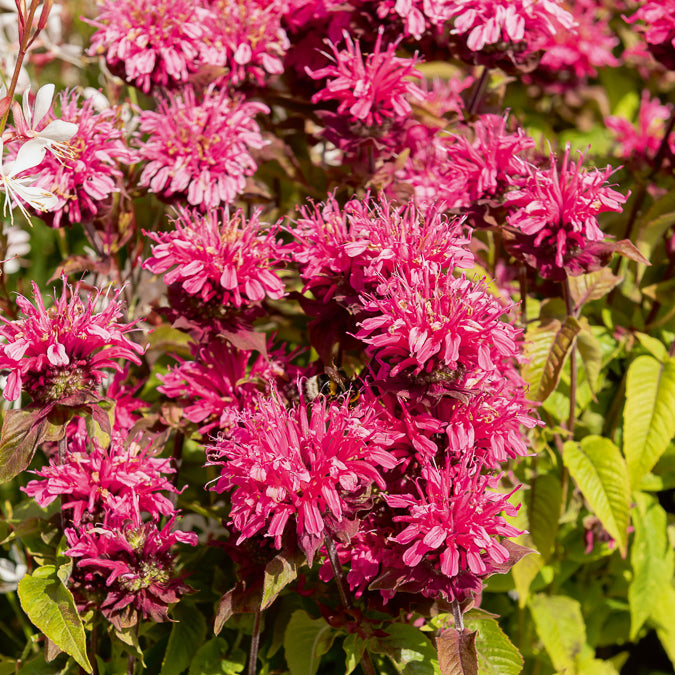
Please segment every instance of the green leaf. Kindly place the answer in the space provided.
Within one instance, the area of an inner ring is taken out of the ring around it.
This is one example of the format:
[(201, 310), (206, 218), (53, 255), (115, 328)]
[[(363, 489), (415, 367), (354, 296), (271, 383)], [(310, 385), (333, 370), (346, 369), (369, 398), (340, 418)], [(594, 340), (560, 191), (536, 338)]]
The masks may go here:
[(586, 319), (582, 317), (581, 322), (582, 329), (577, 336), (577, 348), (581, 357), (585, 373), (586, 379), (594, 395), (597, 390), (598, 382), (601, 370), (603, 357), (602, 350), (600, 343), (593, 333), (591, 328)]
[(292, 553), (290, 554), (282, 552), (269, 562), (265, 567), (263, 584), (263, 593), (261, 605), (262, 610), (267, 609), (274, 601), (282, 590), (290, 583), (296, 579), (298, 570), (301, 565), (305, 560), (305, 556), (300, 553)]
[(231, 654), (227, 643), (223, 638), (214, 637), (199, 648), (191, 662), (188, 675), (237, 675), (245, 670), (246, 654), (240, 650), (235, 650)]
[(347, 635), (343, 642), (343, 648), (346, 654), (345, 667), (345, 675), (350, 675), (355, 669), (359, 663), (366, 647), (366, 641), (354, 633)]
[(624, 453), (627, 458), (631, 487), (638, 487), (643, 476), (652, 469), (667, 447), (675, 432), (675, 360), (668, 357), (662, 363), (651, 356), (645, 355), (637, 358), (629, 366), (626, 384), (626, 403), (624, 411)]
[(670, 190), (666, 195), (657, 201), (650, 207), (645, 215), (638, 220), (637, 227), (638, 234), (636, 243), (638, 248), (645, 257), (649, 259), (656, 245), (662, 240), (665, 233), (675, 222), (675, 194)]
[(390, 624), (386, 628), (387, 636), (378, 638), (370, 641), (369, 646), (373, 652), (387, 655), (395, 665), (398, 672), (404, 675), (434, 675), (437, 658), (436, 650), (427, 635), (413, 625), (398, 622)]
[(628, 590), (631, 619), (631, 639), (635, 639), (642, 626), (651, 615), (656, 601), (671, 583), (675, 564), (674, 559), (675, 555), (669, 543), (666, 529), (668, 516), (655, 497), (641, 493), (636, 493), (633, 514), (633, 523), (635, 531), (631, 552), (631, 564), (633, 571), (633, 577)]
[(313, 619), (303, 610), (296, 610), (291, 616), (284, 635), (284, 648), (287, 662), (291, 675), (316, 675), (321, 657), (328, 652), (337, 634), (323, 618)]
[(568, 277), (570, 292), (574, 302), (575, 309), (579, 309), (584, 303), (594, 300), (601, 299), (622, 281), (622, 278), (614, 275), (608, 266), (597, 271), (573, 277)]
[(529, 530), (535, 546), (545, 561), (549, 560), (554, 545), (558, 530), (558, 525), (561, 509), (562, 491), (560, 478), (556, 475), (550, 473), (540, 475), (533, 481), (530, 497), (530, 502), (528, 510), (529, 522)]
[(57, 575), (56, 570), (53, 566), (44, 566), (39, 568), (31, 575), (24, 576), (18, 584), (18, 594), (22, 608), (33, 624), (63, 651), (70, 655), (82, 668), (91, 674), (92, 668), (86, 653), (86, 644), (84, 627), (78, 613), (71, 593), (63, 584)]
[(188, 668), (195, 653), (202, 644), (206, 636), (207, 630), (206, 621), (202, 612), (192, 605), (186, 604), (178, 604), (173, 611), (173, 617), (178, 621), (172, 625), (171, 632), (162, 664), (161, 675), (178, 675)]
[(566, 596), (551, 596), (542, 594), (531, 597), (530, 608), (538, 635), (552, 661), (554, 668), (558, 671), (575, 672), (577, 656), (584, 650), (586, 640), (585, 626), (580, 604), (575, 600)]
[(642, 346), (654, 356), (658, 360), (662, 362), (667, 358), (668, 354), (667, 349), (663, 343), (658, 339), (641, 332), (636, 331), (635, 335)]
[(476, 649), (476, 632), (465, 628), (460, 632), (453, 627), (442, 632), (437, 639), (438, 659), (441, 675), (478, 675), (478, 657)]
[(37, 447), (42, 440), (48, 425), (47, 421), (40, 410), (28, 409), (30, 410), (11, 410), (5, 413), (0, 439), (0, 483), (9, 481), (28, 467)]
[(591, 509), (600, 520), (607, 531), (617, 543), (622, 556), (626, 556), (630, 507), (630, 487), (626, 463), (618, 447), (608, 439), (598, 436), (586, 436), (580, 444), (570, 441), (565, 443), (563, 449), (563, 461), (588, 503)]
[(517, 675), (523, 670), (523, 657), (502, 630), (497, 620), (490, 614), (481, 610), (474, 609), (466, 613), (464, 617), (465, 625), (469, 630), (478, 631), (476, 642), (478, 665), (480, 675)]
[(675, 668), (675, 623), (673, 620), (673, 608), (675, 608), (675, 588), (669, 583), (664, 587), (652, 601), (651, 611), (651, 615), (656, 628), (657, 635), (672, 664)]
[(526, 333), (525, 355), (529, 361), (523, 369), (523, 375), (529, 386), (529, 395), (530, 400), (542, 402), (554, 391), (559, 381), (563, 366), (568, 355), (581, 328), (579, 322), (573, 317), (567, 317), (562, 324), (558, 319), (550, 319), (544, 323), (540, 322), (529, 326)]

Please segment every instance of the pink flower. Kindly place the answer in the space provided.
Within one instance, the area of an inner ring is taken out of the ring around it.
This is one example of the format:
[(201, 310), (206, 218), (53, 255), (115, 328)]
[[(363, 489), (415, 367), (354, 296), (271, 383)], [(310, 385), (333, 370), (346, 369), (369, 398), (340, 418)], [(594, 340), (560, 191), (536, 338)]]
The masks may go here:
[(250, 149), (261, 149), (265, 144), (254, 116), (259, 113), (269, 113), (268, 107), (261, 103), (230, 99), (225, 90), (218, 92), (212, 86), (205, 92), (202, 100), (197, 100), (193, 90), (189, 87), (160, 100), (157, 111), (142, 111), (140, 129), (149, 136), (147, 141), (138, 143), (141, 158), (148, 161), (141, 175), (140, 183), (151, 191), (165, 197), (186, 197), (190, 204), (206, 210), (231, 202), (244, 191), (247, 177), (255, 172), (257, 166)]
[[(18, 295), (17, 304), (25, 317), (12, 321), (2, 318), (5, 324), (0, 330), (6, 344), (0, 345), (0, 369), (10, 371), (3, 393), (6, 400), (17, 400), (23, 389), (36, 403), (65, 402), (72, 396), (94, 393), (109, 369), (121, 370), (116, 359), (122, 358), (140, 365), (139, 355), (145, 349), (125, 336), (133, 328), (133, 324), (119, 323), (122, 313), (118, 290), (112, 297), (107, 297), (99, 290), (88, 298), (86, 305), (80, 298), (80, 283), (72, 287), (64, 279), (61, 297), (54, 295), (52, 307), (46, 309), (37, 285), (33, 282), (35, 306), (22, 296)], [(96, 311), (97, 305), (103, 305), (102, 311)]]
[(462, 599), (462, 588), (469, 583), (462, 575), (477, 580), (489, 575), (506, 563), (510, 557), (509, 552), (499, 541), (499, 537), (513, 537), (522, 533), (507, 523), (501, 512), (514, 516), (517, 510), (508, 500), (509, 494), (490, 491), (497, 487), (497, 478), (477, 473), (466, 460), (440, 469), (430, 465), (423, 467), (416, 494), (384, 495), (389, 508), (407, 510), (407, 514), (394, 516), (393, 522), (403, 524), (403, 529), (390, 538), (394, 551), (400, 551), (387, 561), (395, 566), (394, 575), (400, 575), (396, 586), (402, 586), (410, 592), (419, 592), (426, 597), (436, 597), (439, 593), (449, 600)]
[[(607, 178), (615, 171), (609, 166), (604, 169), (583, 170), (581, 166), (584, 157), (581, 153), (576, 164), (569, 162), (569, 145), (565, 151), (560, 169), (557, 168), (555, 155), (551, 154), (551, 168), (547, 170), (531, 169), (528, 177), (520, 189), (508, 194), (506, 202), (511, 211), (507, 218), (508, 225), (515, 231), (514, 240), (510, 245), (510, 250), (538, 270), (543, 277), (559, 280), (565, 277), (566, 271), (574, 275), (587, 271), (597, 256), (592, 244), (602, 241), (605, 236), (598, 226), (597, 215), (608, 210), (620, 212), (627, 197), (605, 185)], [(586, 259), (584, 255), (591, 256), (594, 260)]]
[(624, 17), (629, 24), (640, 22), (637, 27), (639, 31), (643, 33), (649, 49), (655, 59), (671, 70), (675, 68), (675, 0), (646, 0), (630, 18)]
[(354, 41), (346, 30), (343, 34), (347, 47), (341, 51), (333, 42), (327, 42), (333, 53), (331, 60), (335, 63), (315, 71), (307, 68), (308, 74), (315, 80), (327, 78), (327, 85), (312, 97), (312, 102), (331, 100), (338, 101), (337, 113), (341, 115), (348, 113), (350, 122), (359, 123), (367, 127), (380, 126), (388, 121), (406, 118), (412, 111), (408, 97), (423, 99), (424, 93), (410, 79), (422, 79), (421, 73), (416, 69), (417, 57), (410, 59), (395, 56), (397, 43), (387, 45), (386, 50), (382, 50), (382, 30), (378, 35), (373, 51), (364, 58), (359, 41)]
[[(120, 191), (120, 185), (123, 175), (121, 166), (136, 162), (136, 154), (127, 147), (121, 111), (116, 108), (108, 108), (100, 112), (95, 111), (92, 99), (81, 101), (77, 92), (64, 92), (60, 97), (61, 113), (60, 120), (77, 124), (77, 131), (68, 144), (68, 152), (59, 157), (49, 152), (38, 168), (40, 175), (36, 185), (49, 190), (56, 195), (57, 203), (48, 214), (42, 215), (55, 227), (90, 221), (110, 207), (113, 193)], [(45, 122), (55, 117), (51, 114), (45, 117)]]
[(62, 510), (71, 512), (72, 525), (79, 527), (83, 521), (90, 523), (101, 522), (108, 511), (113, 511), (121, 518), (132, 517), (135, 502), (141, 510), (150, 514), (155, 522), (161, 515), (168, 516), (175, 514), (174, 505), (161, 491), (177, 493), (176, 489), (165, 476), (176, 472), (171, 466), (171, 460), (152, 457), (136, 443), (125, 445), (123, 436), (114, 433), (110, 447), (103, 449), (96, 440), (91, 440), (84, 434), (76, 434), (69, 439), (67, 455), (63, 464), (58, 464), (58, 457), (52, 457), (49, 465), (34, 472), (41, 479), (31, 481), (22, 490), (44, 508), (58, 498), (62, 497)]
[(174, 574), (174, 557), (170, 549), (178, 542), (193, 545), (197, 545), (197, 534), (190, 532), (172, 531), (176, 518), (172, 516), (161, 530), (155, 523), (142, 523), (138, 509), (129, 518), (108, 510), (106, 521), (93, 527), (67, 528), (65, 534), (70, 547), (65, 554), (76, 559), (74, 571), (70, 581), (75, 600), (81, 608), (92, 607), (100, 610), (113, 625), (121, 630), (123, 626), (135, 625), (140, 618), (161, 622), (168, 620), (167, 612), (171, 606), (192, 589)]
[[(232, 213), (228, 209), (212, 210), (202, 215), (198, 210), (179, 207), (173, 223), (176, 228), (171, 232), (145, 233), (157, 244), (152, 246), (152, 256), (144, 262), (144, 267), (156, 274), (162, 274), (168, 287), (181, 295), (193, 298), (203, 310), (207, 306), (215, 307), (216, 312), (244, 308), (263, 302), (266, 298), (279, 299), (285, 295), (284, 285), (277, 271), (289, 258), (284, 245), (277, 239), (278, 225), (269, 226), (260, 222), (260, 210), (254, 210), (248, 219), (240, 208)], [(210, 311), (207, 320), (215, 313)]]
[(128, 82), (147, 92), (156, 85), (169, 86), (187, 82), (189, 75), (197, 69), (204, 42), (209, 35), (208, 22), (209, 12), (196, 0), (102, 0), (99, 4), (101, 8), (97, 20), (88, 22), (98, 29), (91, 39), (90, 54), (104, 54), (110, 69)]
[[(665, 131), (666, 123), (671, 114), (670, 106), (662, 104), (658, 98), (651, 99), (648, 90), (643, 90), (636, 125), (634, 125), (626, 119), (616, 116), (606, 117), (605, 124), (614, 134), (619, 145), (619, 156), (623, 159), (647, 162), (653, 160), (661, 144)], [(671, 135), (669, 142), (671, 152), (675, 152), (675, 141)]]
[(352, 409), (345, 399), (329, 403), (321, 395), (306, 407), (301, 399), (300, 405), (287, 411), (274, 395), (259, 398), (256, 413), (243, 412), (239, 417), (240, 426), (232, 431), (229, 437), (220, 439), (211, 451), (211, 463), (221, 465), (221, 474), (214, 487), (217, 492), (229, 491), (232, 507), (229, 517), (240, 534), (239, 543), (264, 530), (267, 536), (274, 538), (275, 546), (280, 549), (289, 520), (295, 520), (298, 543), (310, 562), (326, 536), (344, 528), (371, 486), (376, 485), (384, 489), (385, 483), (378, 468), (391, 469), (398, 463), (386, 449), (397, 436), (382, 425), (372, 407), (359, 404)]

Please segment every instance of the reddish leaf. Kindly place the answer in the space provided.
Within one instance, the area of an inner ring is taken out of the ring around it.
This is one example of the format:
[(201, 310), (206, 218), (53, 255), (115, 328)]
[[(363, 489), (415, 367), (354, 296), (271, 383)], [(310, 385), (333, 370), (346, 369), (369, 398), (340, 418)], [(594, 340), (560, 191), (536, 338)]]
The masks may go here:
[(438, 652), (441, 675), (478, 675), (478, 657), (475, 643), (477, 632), (464, 629), (460, 632), (452, 627), (442, 632), (436, 640)]
[(45, 432), (49, 425), (42, 410), (30, 409), (26, 410), (11, 410), (6, 413), (0, 435), (0, 483), (10, 480), (28, 467), (38, 445), (44, 438)]
[(493, 565), (491, 574), (507, 574), (513, 566), (522, 558), (527, 555), (533, 553), (539, 553), (535, 550), (506, 539), (500, 542), (502, 546), (508, 550), (509, 554), (509, 558), (504, 562), (498, 565)]
[(267, 356), (266, 345), (267, 338), (264, 333), (241, 327), (234, 332), (226, 331), (221, 331), (219, 335), (229, 341), (234, 346), (240, 350), (249, 351), (256, 350), (265, 357)]
[(215, 618), (214, 627), (214, 633), (218, 635), (224, 625), (233, 615), (243, 613), (254, 613), (260, 610), (262, 595), (262, 583), (256, 583), (253, 587), (249, 587), (243, 582), (239, 582), (236, 586), (222, 596), (218, 608)]

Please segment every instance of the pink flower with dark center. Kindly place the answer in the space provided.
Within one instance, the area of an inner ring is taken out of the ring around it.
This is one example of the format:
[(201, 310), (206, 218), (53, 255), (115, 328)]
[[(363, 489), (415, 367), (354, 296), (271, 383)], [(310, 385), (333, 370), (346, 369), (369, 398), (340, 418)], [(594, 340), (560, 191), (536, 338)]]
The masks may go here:
[[(648, 90), (643, 90), (637, 119), (635, 125), (628, 120), (617, 116), (610, 116), (605, 119), (605, 124), (613, 133), (619, 146), (618, 156), (624, 159), (648, 162), (654, 159), (663, 139), (667, 122), (671, 114), (671, 106), (662, 104), (658, 98), (651, 99)], [(675, 137), (671, 134), (668, 141), (671, 152), (675, 152)]]
[(95, 393), (108, 370), (120, 370), (121, 366), (116, 360), (121, 358), (139, 364), (144, 348), (130, 340), (126, 334), (134, 328), (134, 323), (120, 323), (122, 309), (119, 300), (120, 290), (110, 297), (97, 290), (84, 303), (80, 297), (80, 283), (72, 287), (64, 280), (61, 296), (54, 295), (52, 306), (47, 310), (37, 285), (33, 282), (35, 305), (19, 294), (16, 302), (25, 317), (12, 321), (0, 317), (5, 325), (0, 328), (0, 335), (5, 341), (0, 347), (0, 369), (10, 371), (3, 393), (6, 400), (17, 400), (23, 390), (37, 403), (65, 402), (73, 395)]
[(265, 144), (254, 116), (260, 113), (269, 113), (269, 108), (262, 103), (231, 99), (225, 90), (217, 91), (211, 86), (205, 93), (202, 100), (197, 99), (192, 88), (186, 87), (179, 92), (159, 100), (158, 111), (145, 111), (141, 113), (140, 130), (148, 135), (148, 141), (138, 143), (140, 157), (148, 162), (141, 175), (140, 184), (165, 198), (185, 197), (190, 204), (206, 210), (231, 202), (246, 189), (246, 177), (256, 172), (257, 165), (251, 154), (251, 149), (261, 149)]
[(212, 67), (220, 67), (225, 69), (224, 77), (229, 85), (238, 85), (250, 78), (262, 87), (270, 76), (282, 74), (284, 68), (282, 60), (290, 44), (281, 23), (283, 5), (280, 0), (265, 2), (261, 0), (205, 0), (205, 5), (209, 11), (204, 42), (201, 48), (204, 63)]
[(169, 607), (192, 590), (174, 572), (174, 555), (170, 549), (178, 542), (193, 545), (197, 545), (197, 534), (190, 532), (172, 531), (176, 519), (174, 515), (160, 530), (155, 523), (142, 523), (137, 509), (130, 518), (109, 511), (104, 522), (100, 525), (66, 529), (65, 534), (70, 547), (65, 554), (76, 559), (70, 586), (80, 607), (95, 606), (117, 628), (136, 624), (139, 619), (150, 619), (156, 622), (166, 621)]
[(70, 512), (73, 525), (79, 527), (83, 521), (90, 523), (102, 522), (107, 511), (114, 511), (120, 517), (132, 517), (135, 503), (157, 521), (161, 515), (168, 516), (175, 514), (175, 508), (172, 503), (162, 492), (179, 493), (166, 476), (175, 472), (170, 459), (152, 457), (137, 444), (132, 442), (126, 446), (121, 434), (114, 434), (109, 447), (105, 450), (95, 439), (91, 440), (85, 435), (76, 434), (69, 439), (67, 455), (63, 464), (58, 464), (58, 457), (52, 457), (49, 465), (34, 472), (40, 479), (32, 480), (22, 490), (44, 508), (58, 498), (62, 497), (62, 510)]
[(561, 280), (568, 271), (575, 275), (589, 270), (588, 261), (575, 262), (587, 249), (591, 250), (594, 243), (603, 241), (605, 236), (598, 224), (597, 214), (607, 211), (620, 212), (627, 197), (614, 190), (606, 184), (607, 178), (615, 171), (609, 165), (604, 169), (583, 170), (582, 166), (583, 154), (575, 164), (570, 162), (568, 145), (559, 170), (555, 156), (551, 154), (551, 168), (547, 170), (530, 169), (530, 173), (521, 188), (507, 194), (506, 205), (511, 211), (507, 218), (508, 225), (514, 230), (514, 241), (509, 244), (511, 252), (536, 268), (543, 277)]
[(630, 25), (638, 22), (637, 29), (643, 33), (649, 49), (655, 59), (671, 70), (675, 68), (675, 0), (646, 0), (631, 17), (623, 17)]
[(442, 470), (430, 465), (423, 467), (416, 494), (384, 495), (389, 508), (407, 510), (407, 515), (394, 516), (393, 521), (402, 525), (403, 529), (390, 538), (398, 554), (388, 561), (395, 564), (400, 577), (397, 584), (412, 592), (420, 592), (426, 597), (436, 597), (439, 593), (450, 600), (461, 595), (457, 586), (458, 580), (463, 587), (468, 583), (460, 578), (463, 573), (477, 580), (487, 576), (509, 561), (509, 550), (500, 543), (499, 537), (513, 537), (523, 533), (507, 523), (501, 513), (514, 516), (517, 510), (508, 500), (509, 494), (493, 491), (497, 486), (498, 478), (480, 474), (470, 467), (470, 462), (462, 461), (456, 464), (448, 464)]
[(519, 352), (517, 344), (521, 330), (500, 319), (509, 310), (487, 291), (484, 284), (473, 282), (463, 277), (457, 278), (439, 271), (435, 273), (422, 267), (402, 270), (383, 282), (375, 294), (365, 294), (360, 298), (366, 317), (359, 323), (360, 329), (355, 335), (366, 344), (366, 354), (374, 360), (372, 366), (376, 379), (385, 381), (400, 375), (427, 390), (430, 384), (449, 385), (460, 380), (464, 386), (475, 387), (488, 385), (492, 379), (502, 380), (504, 363), (515, 359)]
[[(55, 227), (90, 221), (110, 207), (113, 193), (120, 191), (123, 174), (120, 167), (137, 162), (136, 153), (127, 147), (122, 117), (120, 108), (109, 108), (97, 113), (92, 99), (81, 101), (77, 92), (63, 92), (60, 98), (61, 115), (58, 119), (77, 125), (77, 131), (68, 144), (68, 151), (57, 158), (53, 153), (47, 153), (38, 170), (40, 175), (36, 185), (49, 190), (57, 197), (57, 205), (43, 216)], [(43, 125), (56, 118), (52, 113), (46, 116)]]
[(186, 82), (190, 74), (196, 70), (199, 64), (199, 57), (209, 33), (207, 20), (211, 14), (196, 0), (99, 0), (100, 11), (96, 21), (88, 21), (99, 30), (92, 36), (89, 54), (103, 54), (110, 69), (128, 82), (147, 92), (154, 86), (172, 86)]
[(327, 78), (327, 85), (312, 97), (312, 103), (333, 100), (338, 101), (337, 114), (348, 113), (350, 122), (360, 123), (367, 127), (380, 126), (390, 121), (406, 118), (412, 111), (408, 98), (424, 99), (424, 92), (410, 79), (421, 79), (422, 75), (415, 66), (418, 62), (416, 56), (410, 59), (395, 56), (397, 43), (387, 45), (386, 49), (382, 50), (382, 30), (378, 35), (373, 51), (364, 58), (359, 41), (354, 41), (346, 30), (343, 34), (347, 47), (341, 51), (333, 42), (327, 42), (333, 53), (329, 58), (336, 64), (313, 71), (307, 67), (308, 74), (315, 80)]
[(384, 490), (385, 483), (379, 469), (391, 470), (398, 462), (386, 449), (398, 435), (383, 426), (372, 407), (359, 404), (352, 408), (345, 399), (328, 403), (322, 395), (307, 406), (301, 401), (297, 407), (285, 409), (274, 395), (258, 398), (256, 413), (242, 412), (239, 418), (240, 425), (226, 438), (220, 438), (210, 453), (212, 464), (221, 465), (221, 474), (214, 487), (217, 492), (231, 492), (231, 521), (240, 534), (239, 543), (263, 530), (280, 547), (289, 522), (294, 520), (298, 544), (310, 562), (326, 536), (340, 531), (355, 515), (355, 510), (374, 485)]

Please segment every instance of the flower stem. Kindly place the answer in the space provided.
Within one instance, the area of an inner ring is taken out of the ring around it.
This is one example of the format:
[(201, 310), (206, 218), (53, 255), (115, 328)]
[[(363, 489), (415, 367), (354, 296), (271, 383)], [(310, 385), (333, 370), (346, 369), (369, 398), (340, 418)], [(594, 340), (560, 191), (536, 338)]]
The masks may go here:
[[(574, 338), (571, 349), (570, 356), (570, 382), (569, 395), (570, 405), (567, 426), (571, 438), (573, 437), (576, 414), (577, 369), (576, 348), (576, 338)], [(563, 295), (565, 302), (567, 316), (571, 318), (575, 316), (570, 289), (568, 276), (563, 283)]]
[(469, 104), (467, 107), (467, 111), (470, 116), (476, 113), (486, 88), (489, 76), (489, 67), (484, 66), (478, 82), (474, 90)]
[(261, 624), (262, 611), (259, 609), (255, 611), (254, 619), (254, 623), (250, 647), (247, 675), (256, 675), (259, 645)]
[[(343, 571), (338, 556), (334, 541), (329, 536), (325, 536), (325, 546), (337, 586), (339, 595), (343, 606), (346, 610), (351, 609), (352, 604), (348, 594)], [(371, 657), (367, 650), (364, 650), (360, 663), (362, 669), (365, 675), (377, 675)]]
[(464, 629), (463, 618), (463, 614), (459, 602), (455, 599), (451, 602), (451, 606), (455, 627), (455, 628), (459, 633)]

